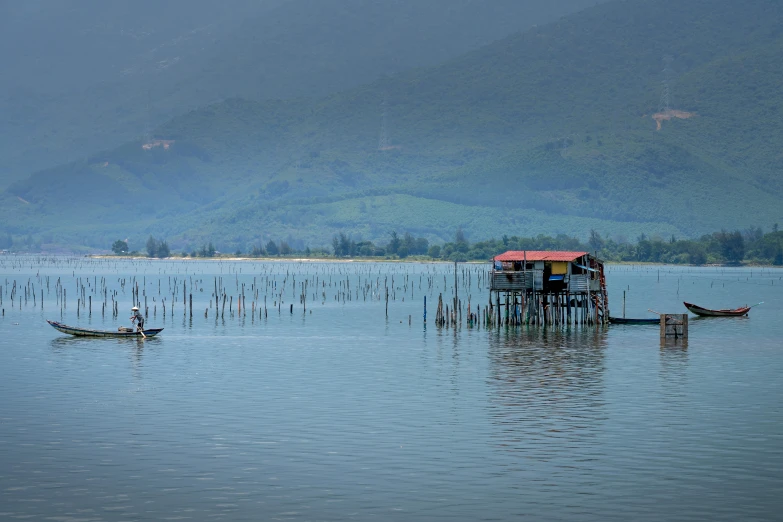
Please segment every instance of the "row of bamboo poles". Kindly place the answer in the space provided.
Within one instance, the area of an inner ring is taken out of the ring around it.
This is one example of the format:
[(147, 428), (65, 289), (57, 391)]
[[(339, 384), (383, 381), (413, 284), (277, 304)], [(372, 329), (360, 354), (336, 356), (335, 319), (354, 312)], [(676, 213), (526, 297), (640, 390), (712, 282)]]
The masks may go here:
[[(10, 281), (0, 282), (0, 306), (5, 316), (4, 299), (10, 298), (11, 309), (31, 305), (44, 311), (44, 297), (54, 293), (53, 301), (60, 313), (61, 320), (69, 306), (69, 297), (76, 295), (75, 311), (78, 318), (99, 313), (103, 317), (117, 318), (132, 306), (137, 306), (147, 318), (161, 317), (173, 317), (182, 303), (182, 316), (193, 317), (193, 294), (204, 292), (206, 287), (204, 279), (191, 275), (171, 276), (147, 279), (147, 275), (111, 278), (95, 275), (76, 275), (76, 268), (83, 269), (85, 265), (104, 271), (108, 265), (117, 264), (107, 260), (93, 261), (37, 258), (37, 263), (42, 266), (50, 265), (73, 268), (72, 282), (67, 282), (67, 277), (57, 277), (36, 273), (35, 279), (28, 277), (26, 282)], [(310, 264), (325, 273), (304, 275), (286, 271), (281, 280), (271, 273), (253, 277), (252, 282), (238, 280), (241, 268), (233, 275), (234, 290), (226, 277), (214, 275), (212, 292), (203, 316), (225, 317), (237, 315), (267, 317), (270, 304), (281, 312), (289, 289), (292, 301), (298, 300), (303, 312), (307, 313), (308, 303), (319, 302), (323, 304), (330, 298), (338, 302), (362, 301), (384, 301), (384, 314), (388, 318), (390, 301), (413, 299), (419, 294), (433, 293), (437, 285), (439, 276), (436, 272), (419, 274), (399, 273), (373, 275), (375, 266), (368, 265), (371, 269), (351, 274), (349, 270), (329, 268), (323, 270), (324, 264)], [(474, 284), (478, 287), (485, 283), (484, 275), (474, 269), (466, 269), (454, 274), (455, 286), (459, 283), (458, 275), (462, 275), (461, 284), (465, 289)], [(30, 268), (13, 262), (13, 269)], [(289, 313), (294, 313), (294, 302), (287, 307)], [(447, 276), (443, 275), (443, 286), (447, 287)], [(391, 268), (407, 268), (403, 265)]]
[[(45, 300), (48, 308), (59, 309), (61, 319), (71, 303), (77, 316), (118, 318), (123, 313), (130, 313), (130, 306), (138, 306), (147, 318), (183, 316), (192, 318), (194, 314), (194, 292), (197, 297), (195, 307), (201, 306), (205, 317), (246, 316), (266, 318), (270, 309), (293, 314), (296, 302), (304, 314), (315, 303), (325, 304), (328, 299), (342, 303), (354, 301), (375, 301), (384, 304), (384, 315), (388, 319), (390, 302), (412, 300), (423, 296), (425, 324), (427, 296), (438, 298), (435, 325), (442, 327), (466, 326), (470, 327), (531, 324), (595, 324), (595, 305), (588, 300), (559, 295), (527, 295), (520, 293), (508, 294), (484, 305), (473, 306), (470, 293), (486, 291), (489, 275), (480, 265), (453, 268), (444, 272), (445, 265), (426, 267), (427, 273), (412, 274), (403, 272), (411, 265), (384, 266), (384, 274), (375, 264), (340, 266), (308, 263), (302, 267), (316, 271), (308, 274), (261, 264), (266, 273), (240, 278), (242, 268), (232, 267), (235, 273), (225, 276), (211, 275), (207, 278), (194, 274), (116, 277), (93, 275), (76, 275), (76, 268), (84, 270), (83, 264), (105, 273), (115, 263), (105, 260), (84, 261), (55, 259), (38, 260), (42, 268), (70, 268), (72, 279), (45, 275), (40, 272), (24, 281), (0, 281), (0, 306), (5, 316), (5, 302), (10, 298), (10, 307), (19, 309), (30, 304), (43, 310)], [(466, 303), (458, 297), (462, 291), (468, 295)], [(177, 270), (186, 263), (171, 263)], [(148, 262), (140, 262), (144, 266), (157, 266)], [(210, 292), (209, 299), (205, 300), (204, 292)]]

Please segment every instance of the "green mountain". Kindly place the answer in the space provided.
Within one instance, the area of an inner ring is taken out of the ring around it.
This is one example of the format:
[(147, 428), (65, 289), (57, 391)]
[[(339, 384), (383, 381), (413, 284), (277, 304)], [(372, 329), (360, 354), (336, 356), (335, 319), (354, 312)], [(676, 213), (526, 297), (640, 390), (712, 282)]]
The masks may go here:
[(206, 0), (132, 0), (63, 2), (59, 0), (0, 3), (0, 58), (4, 70), (0, 102), (0, 189), (41, 169), (88, 156), (98, 150), (112, 148), (151, 131), (153, 127), (183, 113), (221, 99), (236, 97), (258, 100), (327, 95), (414, 67), (434, 65), (513, 33), (591, 5), (596, 0), (557, 0), (543, 3), (537, 0), (395, 0), (383, 3), (373, 0), (233, 0), (229, 3)]
[[(211, 239), (222, 249), (244, 248), (269, 238), (286, 238), (324, 246), (338, 230), (366, 239), (386, 238), (390, 230), (407, 231), (435, 240), (451, 238), (459, 225), (474, 240), (507, 234), (565, 233), (586, 237), (590, 229), (620, 239), (645, 234), (693, 236), (723, 228), (766, 227), (783, 219), (783, 182), (780, 178), (782, 129), (779, 58), (783, 45), (779, 23), (783, 5), (773, 0), (746, 3), (722, 0), (628, 0), (607, 3), (483, 47), (439, 66), (406, 72), (324, 98), (261, 102), (232, 99), (190, 112), (159, 127), (148, 151), (139, 140), (79, 162), (40, 172), (6, 190), (0, 211), (8, 233), (18, 236), (35, 235), (40, 241), (107, 245), (119, 236), (141, 242), (150, 234), (167, 237), (174, 248), (192, 248)], [(668, 111), (662, 87), (668, 82)]]

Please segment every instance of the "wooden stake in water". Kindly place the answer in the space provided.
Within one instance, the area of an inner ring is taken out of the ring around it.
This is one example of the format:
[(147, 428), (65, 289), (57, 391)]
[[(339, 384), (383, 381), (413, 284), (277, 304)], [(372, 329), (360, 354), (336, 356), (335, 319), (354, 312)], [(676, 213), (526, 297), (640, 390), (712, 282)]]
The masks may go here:
[[(458, 304), (458, 290), (457, 269), (457, 263), (455, 260), (454, 267), (455, 282), (454, 285), (454, 295), (455, 309)], [(456, 312), (455, 314), (455, 320), (456, 318)]]

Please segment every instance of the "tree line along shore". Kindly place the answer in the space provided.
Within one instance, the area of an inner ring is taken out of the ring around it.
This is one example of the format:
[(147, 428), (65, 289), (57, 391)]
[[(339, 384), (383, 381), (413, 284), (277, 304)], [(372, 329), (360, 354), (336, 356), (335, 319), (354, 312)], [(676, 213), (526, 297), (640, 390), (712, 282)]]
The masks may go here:
[(457, 229), (454, 240), (441, 245), (431, 245), (426, 238), (413, 236), (409, 231), (402, 234), (391, 231), (388, 242), (356, 241), (343, 233), (334, 235), (329, 247), (295, 248), (287, 240), (261, 242), (242, 251), (222, 252), (211, 242), (189, 251), (173, 252), (166, 239), (150, 236), (143, 250), (131, 250), (126, 241), (116, 240), (112, 246), (113, 255), (158, 258), (277, 258), (407, 260), (464, 262), (473, 261), (487, 261), (507, 250), (559, 250), (591, 252), (607, 262), (633, 262), (702, 265), (717, 264), (759, 264), (783, 266), (783, 232), (775, 225), (770, 232), (764, 233), (761, 228), (730, 231), (723, 230), (694, 239), (640, 235), (633, 243), (620, 237), (609, 238), (592, 229), (587, 241), (565, 235), (525, 237), (503, 235), (500, 239), (470, 242), (461, 229)]

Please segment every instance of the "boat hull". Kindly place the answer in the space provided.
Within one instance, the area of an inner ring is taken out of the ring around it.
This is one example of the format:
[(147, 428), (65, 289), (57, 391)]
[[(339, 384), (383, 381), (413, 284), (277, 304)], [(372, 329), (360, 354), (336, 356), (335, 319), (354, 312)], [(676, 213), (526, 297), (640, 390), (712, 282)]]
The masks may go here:
[(656, 325), (660, 324), (660, 318), (622, 318), (610, 317), (609, 320), (610, 324), (623, 324), (638, 325), (645, 324), (650, 325), (654, 324)]
[[(131, 332), (109, 331), (88, 329), (73, 327), (53, 321), (46, 321), (57, 330), (63, 333), (76, 336), (87, 337), (112, 337), (129, 338), (142, 337), (141, 333), (135, 331)], [(145, 337), (152, 337), (161, 332), (163, 328), (158, 329), (152, 329), (144, 330)]]
[(730, 309), (715, 310), (707, 309), (684, 301), (684, 305), (690, 312), (699, 316), (708, 317), (735, 317), (744, 316), (748, 314), (750, 307), (744, 307), (736, 309)]

